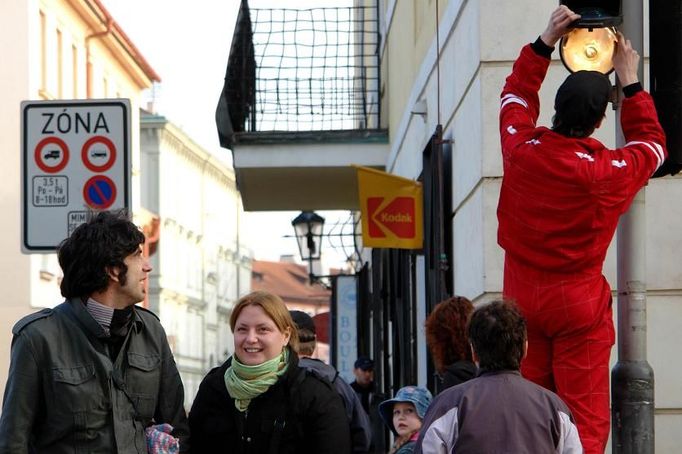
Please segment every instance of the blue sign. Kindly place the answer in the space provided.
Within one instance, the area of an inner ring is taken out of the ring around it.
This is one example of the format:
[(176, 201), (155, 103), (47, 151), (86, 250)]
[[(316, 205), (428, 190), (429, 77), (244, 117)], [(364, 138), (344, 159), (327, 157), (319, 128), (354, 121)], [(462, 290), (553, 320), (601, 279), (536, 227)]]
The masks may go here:
[(353, 369), (354, 362), (357, 358), (357, 293), (356, 276), (347, 275), (349, 276), (338, 276), (336, 282), (336, 315), (335, 319), (336, 323), (335, 329), (336, 335), (334, 347), (336, 351), (336, 367), (342, 377), (350, 383), (354, 380)]
[(83, 197), (86, 203), (91, 207), (95, 209), (106, 209), (112, 205), (115, 201), (117, 192), (116, 187), (113, 181), (104, 175), (96, 175), (88, 180), (85, 184), (83, 190)]

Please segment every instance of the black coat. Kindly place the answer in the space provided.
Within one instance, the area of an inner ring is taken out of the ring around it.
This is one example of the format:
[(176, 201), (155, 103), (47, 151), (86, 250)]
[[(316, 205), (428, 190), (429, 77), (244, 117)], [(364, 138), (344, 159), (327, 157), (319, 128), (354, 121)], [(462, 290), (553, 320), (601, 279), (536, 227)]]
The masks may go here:
[(473, 362), (466, 360), (461, 360), (447, 366), (444, 372), (441, 376), (442, 387), (439, 389), (442, 391), (453, 386), (463, 383), (475, 377), (477, 373), (477, 367)]
[(203, 380), (191, 409), (189, 419), (193, 453), (283, 454), (296, 453), (324, 454), (326, 453), (351, 453), (349, 426), (342, 400), (329, 383), (298, 367), (298, 357), (290, 351), (288, 370), (278, 381), (265, 392), (252, 400), (246, 412), (239, 412), (227, 391), (224, 376), (231, 360), (227, 360), (223, 365), (210, 371)]

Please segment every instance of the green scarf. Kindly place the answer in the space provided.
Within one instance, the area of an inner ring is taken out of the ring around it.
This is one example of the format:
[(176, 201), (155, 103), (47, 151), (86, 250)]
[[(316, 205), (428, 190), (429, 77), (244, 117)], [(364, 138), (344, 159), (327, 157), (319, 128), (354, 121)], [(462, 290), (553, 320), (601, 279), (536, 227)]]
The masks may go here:
[(240, 363), (237, 358), (233, 355), (231, 364), (225, 372), (224, 378), (228, 393), (235, 401), (235, 406), (238, 411), (242, 412), (246, 411), (252, 399), (263, 393), (279, 379), (287, 370), (289, 353), (288, 348), (285, 347), (280, 355), (259, 365), (251, 366)]

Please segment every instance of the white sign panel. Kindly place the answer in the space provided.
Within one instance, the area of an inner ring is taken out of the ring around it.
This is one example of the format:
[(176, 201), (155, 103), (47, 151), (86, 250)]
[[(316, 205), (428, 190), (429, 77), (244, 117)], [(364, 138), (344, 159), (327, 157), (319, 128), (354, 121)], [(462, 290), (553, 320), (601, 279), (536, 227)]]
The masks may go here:
[(25, 101), (21, 103), (22, 123), (22, 252), (35, 253), (52, 251), (79, 225), (86, 221), (89, 212), (130, 208), (130, 157), (131, 151), (130, 132), (131, 124), (129, 99), (107, 99), (103, 100), (43, 101)]

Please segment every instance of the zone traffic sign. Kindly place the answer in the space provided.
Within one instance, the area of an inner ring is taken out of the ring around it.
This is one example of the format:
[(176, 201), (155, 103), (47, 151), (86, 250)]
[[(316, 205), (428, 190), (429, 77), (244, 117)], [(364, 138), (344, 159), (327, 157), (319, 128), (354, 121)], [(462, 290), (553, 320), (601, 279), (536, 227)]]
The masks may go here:
[(105, 210), (130, 209), (131, 153), (131, 129), (130, 102), (126, 99), (26, 101), (21, 102), (22, 168), (22, 238), (21, 248), (24, 253), (42, 253), (54, 250), (78, 225), (86, 220), (90, 212)]

